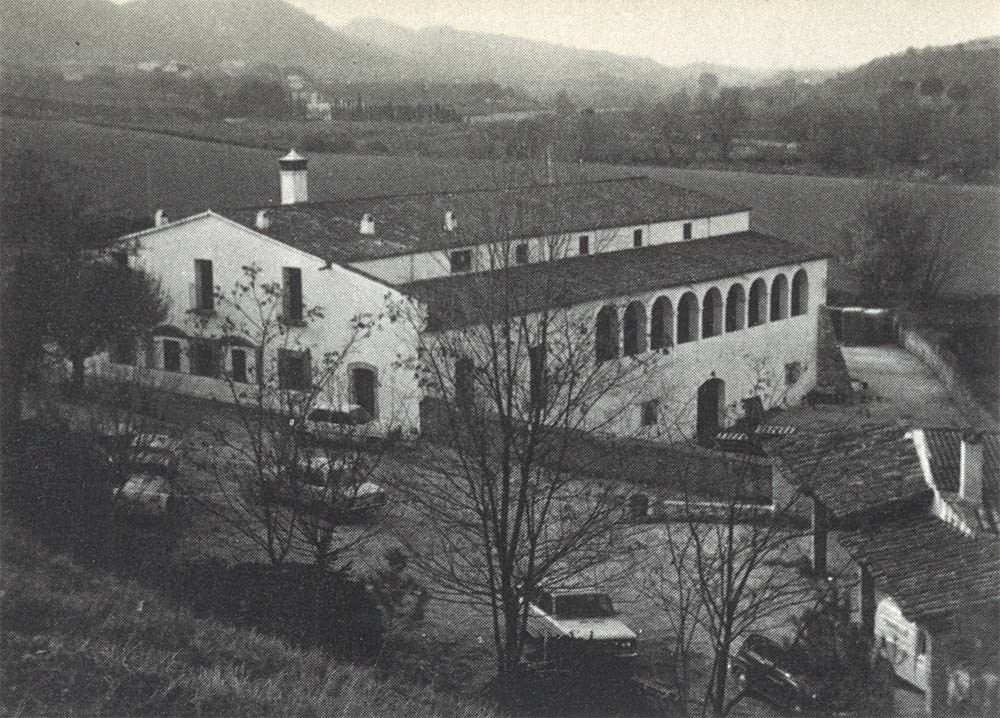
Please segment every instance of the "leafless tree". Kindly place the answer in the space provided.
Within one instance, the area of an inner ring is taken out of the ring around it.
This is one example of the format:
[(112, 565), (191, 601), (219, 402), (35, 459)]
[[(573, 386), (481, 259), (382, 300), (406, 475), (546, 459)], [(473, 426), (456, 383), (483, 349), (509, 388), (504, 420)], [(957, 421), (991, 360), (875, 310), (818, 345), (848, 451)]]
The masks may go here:
[(636, 356), (596, 360), (595, 309), (570, 307), (555, 268), (562, 263), (534, 260), (525, 267), (519, 237), (543, 216), (546, 225), (554, 228), (544, 252), (559, 257), (568, 238), (559, 230), (562, 208), (527, 198), (524, 191), (504, 193), (476, 221), (489, 240), (476, 260), (485, 271), (471, 273), (461, 280), (460, 294), (431, 306), (423, 339), (419, 367), (427, 392), (423, 431), (435, 434), (446, 449), (427, 471), (402, 479), (411, 517), (401, 523), (399, 534), (417, 566), (432, 580), (440, 598), (485, 607), (491, 618), (498, 676), (505, 688), (517, 674), (526, 640), (527, 602), (538, 588), (578, 581), (616, 550), (623, 504), (612, 488), (587, 481), (586, 455), (596, 460), (600, 450), (592, 435), (618, 429), (648, 376), (648, 361)]
[[(197, 341), (211, 341), (217, 375), (225, 380), (227, 390), (200, 441), (189, 447), (192, 462), (214, 490), (199, 505), (229, 526), (237, 540), (262, 550), (272, 564), (281, 564), (292, 555), (309, 555), (317, 569), (324, 572), (345, 552), (366, 538), (368, 530), (342, 531), (354, 511), (357, 495), (378, 469), (383, 454), (391, 440), (373, 428), (372, 418), (346, 404), (345, 369), (361, 340), (393, 324), (399, 317), (374, 307), (372, 312), (353, 317), (340, 347), (325, 353), (314, 368), (307, 330), (312, 323), (323, 318), (322, 307), (295, 307), (294, 318), (289, 317), (288, 297), (279, 283), (263, 281), (259, 265), (243, 266), (243, 278), (226, 291), (216, 290), (216, 311), (191, 318)], [(237, 347), (248, 355), (245, 367), (222, 366), (217, 353), (224, 347)], [(322, 432), (312, 431), (320, 423)], [(316, 422), (318, 410), (323, 420)]]
[(855, 222), (846, 232), (850, 245), (851, 266), (859, 282), (859, 292), (865, 302), (912, 304), (915, 300), (927, 304), (937, 298), (951, 277), (955, 258), (955, 224), (951, 206), (918, 194), (916, 187), (901, 184), (875, 184), (865, 189)]

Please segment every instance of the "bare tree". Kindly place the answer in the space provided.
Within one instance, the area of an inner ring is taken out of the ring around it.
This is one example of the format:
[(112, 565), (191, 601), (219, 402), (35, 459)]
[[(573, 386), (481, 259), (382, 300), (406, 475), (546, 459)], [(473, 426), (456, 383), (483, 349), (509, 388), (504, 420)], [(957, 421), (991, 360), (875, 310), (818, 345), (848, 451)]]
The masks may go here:
[(555, 227), (543, 251), (559, 257), (568, 238), (559, 231), (561, 207), (525, 199), (524, 191), (505, 193), (478, 218), (479, 229), (490, 234), (478, 260), (489, 270), (465, 275), (456, 295), (432, 305), (424, 338), (419, 366), (428, 395), (423, 428), (448, 448), (426, 473), (402, 478), (409, 509), (416, 515), (401, 522), (400, 536), (418, 566), (434, 582), (442, 599), (481, 606), (490, 614), (500, 685), (507, 687), (516, 676), (525, 646), (528, 601), (539, 587), (579, 581), (617, 549), (622, 503), (612, 488), (587, 479), (585, 455), (595, 459), (600, 451), (592, 436), (618, 427), (648, 375), (648, 361), (637, 357), (600, 359), (594, 327), (595, 309), (567, 306), (555, 262), (536, 261), (523, 267), (525, 251), (518, 237), (544, 213), (547, 226)]
[[(383, 310), (352, 317), (343, 340), (336, 350), (326, 352), (314, 368), (308, 328), (323, 317), (322, 307), (295, 307), (290, 318), (288, 299), (279, 283), (263, 281), (259, 265), (243, 266), (243, 278), (227, 291), (216, 290), (216, 311), (191, 318), (198, 338), (191, 352), (212, 351), (217, 374), (226, 381), (226, 396), (201, 443), (191, 447), (193, 462), (215, 491), (200, 505), (229, 526), (238, 539), (262, 550), (272, 564), (281, 564), (292, 554), (309, 556), (319, 572), (327, 571), (340, 555), (366, 538), (366, 530), (346, 532), (340, 530), (352, 517), (392, 438), (374, 428), (373, 417), (346, 403), (345, 370), (360, 341), (394, 323), (399, 317)], [(239, 366), (220, 367), (218, 352), (223, 347), (244, 352)]]
[(938, 297), (950, 278), (956, 255), (954, 248), (954, 220), (950, 206), (918, 196), (915, 188), (901, 184), (874, 184), (864, 192), (855, 222), (847, 231), (850, 244), (851, 265), (859, 284), (859, 292), (863, 300), (878, 303), (911, 303), (915, 300), (928, 304)]

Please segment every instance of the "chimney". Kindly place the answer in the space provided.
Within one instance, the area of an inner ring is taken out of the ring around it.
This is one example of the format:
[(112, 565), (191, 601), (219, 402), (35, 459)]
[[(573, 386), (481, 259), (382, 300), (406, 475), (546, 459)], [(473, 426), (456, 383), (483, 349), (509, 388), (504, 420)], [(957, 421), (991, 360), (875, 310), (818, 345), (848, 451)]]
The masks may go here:
[(164, 209), (157, 209), (154, 214), (154, 227), (160, 227), (164, 226), (169, 223), (169, 219)]
[(255, 217), (255, 227), (259, 230), (267, 230), (270, 226), (270, 218), (266, 210), (263, 209), (258, 211)]
[(959, 490), (961, 497), (977, 505), (983, 502), (983, 482), (984, 452), (982, 436), (976, 432), (968, 432), (963, 434), (961, 444), (960, 467), (960, 481)]
[(371, 214), (365, 213), (361, 219), (359, 225), (359, 232), (363, 235), (375, 235), (375, 223)]
[(450, 210), (446, 210), (444, 217), (444, 227), (445, 231), (451, 232), (455, 230), (457, 226), (457, 222), (454, 211)]
[(308, 201), (307, 160), (293, 149), (279, 160), (281, 205), (295, 204)]

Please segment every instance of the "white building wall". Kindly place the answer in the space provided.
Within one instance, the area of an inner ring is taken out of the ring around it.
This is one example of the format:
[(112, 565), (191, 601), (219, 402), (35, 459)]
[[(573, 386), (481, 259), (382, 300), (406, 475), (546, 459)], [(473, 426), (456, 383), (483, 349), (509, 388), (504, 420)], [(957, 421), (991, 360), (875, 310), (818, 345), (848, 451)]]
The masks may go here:
[(647, 246), (684, 241), (684, 224), (691, 224), (692, 240), (749, 230), (750, 211), (743, 211), (719, 216), (668, 221), (644, 225), (630, 225), (616, 228), (588, 230), (558, 235), (514, 240), (505, 244), (459, 246), (449, 249), (353, 262), (352, 266), (391, 284), (399, 284), (451, 275), (449, 253), (458, 249), (468, 248), (472, 254), (472, 271), (484, 271), (503, 265), (504, 249), (510, 252), (510, 263), (514, 261), (514, 247), (521, 243), (528, 243), (529, 262), (542, 261), (547, 258), (579, 256), (580, 236), (589, 236), (590, 253), (625, 250), (634, 248), (634, 230), (643, 230), (643, 246)]
[[(766, 406), (792, 405), (799, 402), (816, 383), (819, 306), (825, 303), (827, 260), (817, 260), (799, 265), (787, 265), (737, 277), (592, 302), (576, 306), (569, 310), (573, 319), (595, 324), (598, 312), (605, 306), (615, 306), (619, 319), (619, 347), (622, 343), (625, 307), (633, 301), (640, 301), (645, 307), (647, 348), (653, 302), (659, 297), (669, 297), (674, 309), (674, 344), (666, 351), (648, 351), (634, 358), (622, 356), (609, 361), (628, 362), (643, 361), (649, 364), (630, 377), (630, 385), (617, 392), (603, 395), (587, 414), (594, 419), (585, 425), (613, 436), (657, 439), (668, 441), (690, 438), (696, 433), (698, 388), (712, 377), (724, 380), (726, 413), (722, 423), (730, 423), (743, 414), (740, 400), (760, 395)], [(714, 287), (719, 289), (724, 299), (733, 283), (741, 283), (748, 294), (751, 283), (760, 277), (766, 280), (768, 289), (779, 274), (787, 276), (790, 293), (792, 275), (802, 267), (807, 271), (809, 279), (808, 311), (804, 314), (748, 327), (731, 332), (704, 338), (697, 339), (680, 345), (676, 344), (677, 308), (683, 293), (693, 291), (702, 307), (705, 295)], [(641, 406), (649, 400), (658, 400), (659, 420), (655, 426), (641, 427)], [(786, 383), (786, 364), (800, 364), (801, 374), (793, 384)]]
[(876, 644), (880, 645), (885, 644), (884, 650), (898, 677), (921, 690), (927, 690), (928, 683), (927, 664), (927, 656), (920, 653), (919, 641), (921, 629), (919, 625), (905, 618), (901, 610), (892, 598), (880, 592), (876, 592), (876, 605), (874, 631)]
[[(301, 268), (303, 301), (306, 308), (322, 307), (324, 318), (308, 320), (298, 343), (311, 352), (314, 372), (322, 371), (325, 353), (349, 350), (327, 393), (332, 402), (347, 402), (347, 368), (354, 363), (372, 366), (377, 372), (378, 419), (385, 429), (397, 427), (415, 434), (419, 429), (419, 386), (412, 370), (400, 368), (400, 360), (415, 359), (418, 331), (411, 321), (399, 321), (375, 330), (368, 336), (356, 337), (351, 327), (354, 316), (384, 313), (388, 302), (403, 301), (403, 296), (391, 288), (338, 265), (328, 266), (316, 257), (294, 249), (211, 213), (175, 223), (138, 236), (139, 250), (132, 263), (159, 278), (169, 301), (169, 316), (164, 323), (196, 335), (192, 313), (195, 279), (194, 259), (212, 260), (215, 284), (223, 294), (229, 293), (237, 282), (246, 282), (242, 267), (252, 263), (262, 267), (259, 283), (282, 282), (282, 267)], [(232, 399), (229, 384), (225, 379), (190, 375), (190, 357), (182, 350), (180, 373), (161, 371), (163, 364), (162, 338), (154, 340), (152, 357), (139, 363), (156, 368), (157, 372), (140, 372), (145, 381), (169, 381), (180, 392), (227, 400)], [(100, 371), (130, 371), (121, 365), (112, 365), (105, 360)], [(217, 315), (235, 314), (217, 301)]]

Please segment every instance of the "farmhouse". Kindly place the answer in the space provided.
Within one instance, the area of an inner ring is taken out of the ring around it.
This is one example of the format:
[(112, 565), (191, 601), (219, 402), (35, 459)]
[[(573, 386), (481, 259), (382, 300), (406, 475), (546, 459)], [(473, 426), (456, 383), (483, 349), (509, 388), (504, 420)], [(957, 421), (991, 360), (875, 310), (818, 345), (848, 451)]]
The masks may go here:
[(253, 384), (255, 360), (245, 337), (231, 336), (207, 346), (189, 328), (192, 318), (211, 318), (218, 301), (250, 262), (259, 266), (261, 279), (281, 288), (284, 318), (297, 327), (304, 307), (322, 307), (323, 313), (302, 328), (298, 349), (285, 348), (278, 363), (289, 384), (307, 384), (321, 357), (340, 350), (357, 315), (381, 316), (388, 306), (405, 306), (419, 313), (421, 322), (380, 327), (353, 344), (330, 400), (360, 405), (385, 428), (419, 432), (422, 390), (410, 364), (423, 341), (470, 324), (486, 324), (512, 312), (528, 318), (555, 307), (574, 314), (594, 335), (591, 353), (594, 364), (652, 359), (642, 395), (629, 397), (626, 407), (595, 407), (621, 416), (607, 431), (663, 440), (716, 433), (734, 418), (741, 400), (767, 392), (772, 403), (797, 402), (816, 384), (818, 311), (826, 298), (827, 254), (751, 230), (749, 209), (712, 196), (641, 177), (324, 201), (309, 199), (307, 160), (293, 151), (280, 160), (281, 204), (213, 210), (172, 222), (159, 214), (156, 227), (121, 239), (132, 248), (131, 261), (159, 277), (171, 301), (172, 317), (143, 350), (145, 369), (175, 377), (179, 390), (224, 397), (227, 377)]
[(812, 501), (812, 569), (854, 588), (855, 619), (890, 659), (898, 677), (924, 692), (927, 712), (938, 716), (984, 681), (997, 681), (996, 675), (977, 675), (974, 656), (962, 656), (966, 665), (945, 648), (965, 626), (975, 626), (983, 640), (996, 639), (1000, 601), (996, 588), (1000, 580), (1000, 467), (1000, 434), (944, 428), (903, 429), (894, 425), (869, 424), (848, 428), (833, 425), (824, 430), (800, 432), (769, 447), (769, 453), (778, 458), (777, 482), (789, 482)]

